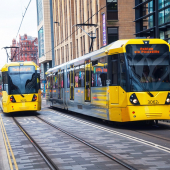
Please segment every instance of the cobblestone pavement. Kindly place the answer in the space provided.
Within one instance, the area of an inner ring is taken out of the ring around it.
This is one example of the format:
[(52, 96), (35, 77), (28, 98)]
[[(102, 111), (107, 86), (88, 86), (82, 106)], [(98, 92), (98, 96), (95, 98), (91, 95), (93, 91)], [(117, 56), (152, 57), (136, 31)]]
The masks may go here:
[(53, 113), (49, 111), (47, 114), (47, 110), (45, 113), (41, 112), (41, 113), (40, 117), (68, 131), (75, 135), (80, 137), (88, 141), (92, 144), (111, 154), (115, 155), (120, 159), (124, 161), (138, 169), (170, 169), (170, 153), (165, 152), (138, 142), (122, 137), (96, 128), (65, 117), (60, 114)]

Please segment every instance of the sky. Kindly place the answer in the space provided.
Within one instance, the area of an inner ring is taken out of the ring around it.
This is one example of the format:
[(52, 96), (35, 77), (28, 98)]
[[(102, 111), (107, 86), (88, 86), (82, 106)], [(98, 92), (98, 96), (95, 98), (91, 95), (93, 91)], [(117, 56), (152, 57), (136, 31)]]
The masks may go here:
[[(12, 44), (12, 40), (17, 37), (17, 42), (19, 39), (19, 34), (22, 35), (26, 34), (29, 36), (37, 37), (37, 17), (36, 4), (36, 0), (32, 0), (30, 4), (29, 8), (28, 8), (20, 29), (18, 36), (17, 35), (22, 18), (23, 15), (28, 4), (30, 0), (0, 0), (0, 69), (6, 62), (7, 64), (7, 58), (6, 51), (3, 49), (2, 48), (7, 46), (11, 46)], [(10, 56), (10, 49), (8, 49), (8, 52)]]

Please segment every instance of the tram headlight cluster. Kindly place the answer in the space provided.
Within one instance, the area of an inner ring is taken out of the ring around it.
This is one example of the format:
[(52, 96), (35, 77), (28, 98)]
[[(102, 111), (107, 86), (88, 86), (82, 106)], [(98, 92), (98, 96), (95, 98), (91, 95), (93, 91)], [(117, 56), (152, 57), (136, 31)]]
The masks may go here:
[(170, 104), (170, 93), (168, 93), (165, 103), (166, 104)]
[(32, 101), (36, 101), (37, 99), (37, 97), (34, 93), (32, 100)]
[(137, 98), (135, 93), (133, 93), (130, 97), (130, 102), (135, 105), (139, 105), (140, 104), (138, 99)]
[(11, 102), (16, 102), (15, 98), (13, 97), (15, 96), (11, 96), (10, 99)]

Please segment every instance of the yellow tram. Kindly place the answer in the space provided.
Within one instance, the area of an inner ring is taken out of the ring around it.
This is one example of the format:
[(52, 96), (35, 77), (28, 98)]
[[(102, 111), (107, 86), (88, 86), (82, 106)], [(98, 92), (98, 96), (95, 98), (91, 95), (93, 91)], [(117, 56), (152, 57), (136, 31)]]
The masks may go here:
[(14, 112), (23, 111), (34, 111), (41, 110), (41, 100), (40, 79), (40, 71), (39, 66), (38, 66), (33, 62), (10, 62), (12, 63), (5, 64), (2, 68), (0, 74), (0, 104), (2, 109), (4, 113)]
[(129, 39), (125, 40), (119, 40), (107, 46), (61, 65), (55, 67), (47, 71), (46, 101), (52, 106), (61, 108), (87, 115), (92, 116), (111, 121), (125, 122), (128, 121), (154, 120), (163, 119), (163, 120), (170, 119), (170, 50), (169, 45), (166, 41), (159, 39)]

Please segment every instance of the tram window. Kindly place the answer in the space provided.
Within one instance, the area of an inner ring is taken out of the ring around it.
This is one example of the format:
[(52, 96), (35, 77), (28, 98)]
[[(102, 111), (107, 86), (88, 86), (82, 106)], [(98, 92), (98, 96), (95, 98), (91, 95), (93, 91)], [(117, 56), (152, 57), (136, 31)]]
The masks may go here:
[(57, 88), (58, 84), (57, 83), (57, 73), (54, 73), (53, 76), (52, 81), (53, 85), (53, 89)]
[(50, 74), (47, 78), (47, 89), (50, 89), (51, 87), (51, 78)]
[(84, 87), (85, 76), (85, 72), (84, 65), (80, 65), (80, 66), (75, 67), (75, 87)]
[(111, 74), (112, 79), (112, 83), (113, 85), (117, 85), (118, 83), (118, 61), (117, 60), (113, 60), (112, 63), (112, 76)]
[(126, 92), (126, 66), (125, 61), (124, 54), (119, 54), (120, 62), (120, 85)]
[(38, 71), (37, 76), (37, 81), (38, 91), (41, 87), (40, 86), (40, 73)]
[(61, 75), (61, 82), (60, 80), (61, 85), (60, 83), (61, 88), (64, 88), (64, 72), (62, 70)]
[(8, 94), (8, 77), (7, 73), (3, 72), (5, 73), (2, 73), (2, 77), (3, 85), (3, 91), (6, 91)]
[(92, 87), (102, 87), (106, 86), (107, 74), (107, 69), (108, 71), (107, 64), (107, 57), (103, 57), (98, 60), (93, 62), (92, 64), (95, 63), (96, 63), (96, 64), (92, 66)]

